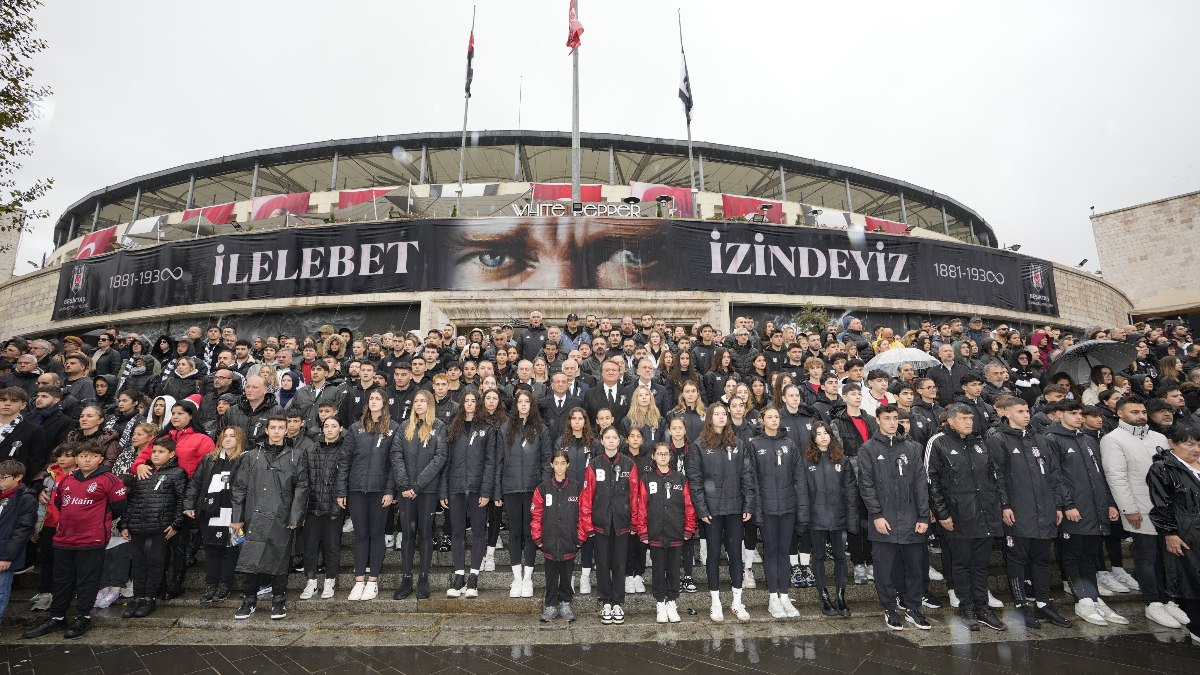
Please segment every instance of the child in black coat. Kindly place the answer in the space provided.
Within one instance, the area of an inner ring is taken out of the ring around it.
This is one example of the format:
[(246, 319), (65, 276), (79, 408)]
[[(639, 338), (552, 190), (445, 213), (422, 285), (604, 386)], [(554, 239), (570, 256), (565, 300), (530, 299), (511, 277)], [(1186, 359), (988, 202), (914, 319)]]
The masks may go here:
[(128, 494), (128, 506), (122, 521), (121, 535), (131, 541), (133, 546), (132, 566), (135, 599), (122, 614), (122, 618), (143, 618), (154, 612), (167, 561), (168, 541), (175, 536), (182, 526), (187, 477), (175, 458), (175, 444), (170, 438), (164, 437), (155, 441), (151, 453), (152, 473), (146, 479), (134, 479)]
[(531, 515), (531, 531), (533, 542), (541, 549), (545, 559), (546, 589), (543, 612), (539, 620), (546, 623), (558, 615), (570, 622), (576, 619), (570, 605), (573, 596), (571, 581), (575, 558), (579, 549), (587, 539), (590, 531), (591, 519), (587, 507), (591, 502), (590, 487), (582, 482), (569, 479), (566, 472), (569, 465), (568, 450), (560, 449), (554, 452), (550, 463), (553, 475), (536, 488), (532, 498)]

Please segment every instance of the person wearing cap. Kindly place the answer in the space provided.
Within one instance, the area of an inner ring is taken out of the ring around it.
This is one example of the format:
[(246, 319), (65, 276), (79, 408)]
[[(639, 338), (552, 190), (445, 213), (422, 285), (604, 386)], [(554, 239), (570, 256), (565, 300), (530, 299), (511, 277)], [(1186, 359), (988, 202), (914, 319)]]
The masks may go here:
[(590, 344), (592, 339), (591, 334), (587, 331), (586, 326), (582, 325), (577, 314), (573, 312), (567, 315), (566, 319), (566, 323), (561, 329), (561, 352), (568, 353), (573, 350), (578, 349), (580, 345), (586, 343)]
[(1152, 398), (1146, 401), (1145, 406), (1148, 419), (1148, 426), (1150, 430), (1166, 436), (1170, 434), (1170, 430), (1175, 424), (1175, 413), (1171, 406), (1164, 400), (1157, 398)]
[(966, 331), (965, 336), (975, 342), (976, 345), (982, 349), (984, 340), (991, 336), (986, 330), (985, 332), (982, 318), (978, 316), (973, 316), (970, 320)]

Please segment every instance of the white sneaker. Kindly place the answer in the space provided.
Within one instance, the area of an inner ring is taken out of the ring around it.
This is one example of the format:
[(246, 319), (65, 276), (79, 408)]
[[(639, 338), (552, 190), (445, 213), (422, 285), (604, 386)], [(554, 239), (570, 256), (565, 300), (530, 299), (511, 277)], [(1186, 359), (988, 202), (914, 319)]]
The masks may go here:
[(527, 598), (533, 598), (533, 589), (534, 587), (532, 578), (527, 578), (522, 581), (520, 597)]
[(752, 570), (749, 569), (744, 571), (742, 587), (744, 589), (751, 589), (756, 588), (756, 582)]
[(495, 571), (495, 563), (494, 554), (489, 554), (484, 556), (481, 566), (480, 571), (492, 572)]
[(955, 591), (952, 589), (948, 591), (948, 595), (951, 608), (958, 608), (960, 604)]
[(1106, 605), (1103, 600), (1101, 600), (1096, 602), (1097, 608), (1103, 613), (1105, 620), (1111, 624), (1127, 625), (1131, 622), (1126, 618), (1118, 614)]
[(589, 595), (591, 592), (591, 585), (590, 572), (582, 573), (579, 580), (579, 593), (582, 595)]
[(668, 601), (666, 604), (667, 618), (670, 623), (679, 623), (681, 619), (678, 613), (675, 601)]
[(740, 621), (746, 621), (750, 619), (750, 616), (744, 605), (740, 603), (731, 604), (731, 610), (735, 616)]
[(994, 609), (1001, 609), (1004, 607), (1004, 603), (998, 599), (989, 591), (988, 594), (988, 607)]
[(631, 594), (635, 593), (634, 580), (633, 582), (634, 577), (628, 575), (625, 579), (625, 594)]
[(1097, 573), (1097, 583), (1102, 587), (1106, 587), (1111, 591), (1115, 593), (1128, 593), (1130, 589), (1115, 578), (1113, 574), (1107, 571), (1102, 571)]
[(1104, 597), (1111, 597), (1117, 595), (1114, 591), (1098, 581), (1097, 584), (1097, 591), (1099, 596)]
[(780, 599), (780, 603), (785, 612), (787, 618), (795, 618), (800, 616), (800, 612), (794, 606), (790, 598), (785, 595), (781, 595)]
[(1132, 592), (1140, 591), (1140, 585), (1135, 578), (1122, 568), (1118, 567), (1114, 567), (1111, 573), (1112, 577), (1127, 588)]
[(385, 549), (392, 549), (395, 545), (396, 541), (395, 540), (396, 538), (392, 535), (385, 535)]
[(362, 596), (365, 590), (365, 581), (356, 581), (353, 586), (347, 598), (350, 601), (358, 601), (362, 599)]
[(132, 598), (134, 595), (133, 583), (131, 579), (125, 585), (120, 592), (120, 597), (125, 598)]
[(1174, 619), (1182, 625), (1186, 625), (1190, 623), (1190, 618), (1174, 601), (1170, 601), (1164, 604), (1165, 609)]
[(361, 595), (361, 600), (366, 601), (372, 600), (376, 598), (378, 594), (378, 582), (367, 581), (364, 589)]
[(517, 598), (521, 597), (521, 593), (523, 584), (521, 578), (514, 578), (510, 586), (509, 598)]
[(305, 586), (299, 597), (302, 600), (307, 600), (312, 598), (317, 592), (318, 583), (316, 579), (312, 579), (307, 581)]
[(334, 597), (335, 591), (336, 580), (332, 579), (325, 579), (323, 589), (321, 595), (321, 599), (330, 599)]
[(934, 581), (944, 581), (944, 577), (941, 573), (931, 566), (930, 566), (928, 570), (928, 574), (929, 580)]
[(1163, 603), (1159, 602), (1155, 602), (1146, 606), (1145, 611), (1146, 618), (1153, 622), (1165, 627), (1175, 629), (1183, 627), (1167, 610)]
[(663, 602), (656, 602), (656, 622), (661, 624), (668, 622), (667, 603)]
[(634, 593), (645, 593), (646, 591), (643, 576), (633, 576)]
[(787, 614), (777, 595), (771, 594), (768, 606), (768, 612), (771, 617), (777, 619), (781, 619), (786, 618)]
[(353, 533), (354, 529), (353, 523), (351, 519), (346, 519), (343, 526), (342, 531), (344, 533)]
[(1075, 614), (1086, 622), (1099, 626), (1107, 626), (1108, 623), (1099, 607), (1095, 604), (1093, 600), (1087, 598), (1078, 601), (1075, 605)]
[(710, 609), (710, 619), (714, 622), (720, 623), (724, 621), (723, 609), (719, 600), (713, 599)]

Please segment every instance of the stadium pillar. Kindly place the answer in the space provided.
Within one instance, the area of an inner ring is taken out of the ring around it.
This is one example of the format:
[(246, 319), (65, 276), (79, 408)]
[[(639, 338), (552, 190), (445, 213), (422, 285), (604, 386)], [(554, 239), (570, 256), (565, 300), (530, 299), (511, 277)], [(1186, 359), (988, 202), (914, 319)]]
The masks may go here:
[(139, 185), (135, 193), (135, 199), (132, 211), (132, 216), (130, 222), (136, 221), (139, 217), (141, 197), (142, 193), (140, 185)]
[(66, 241), (70, 241), (74, 239), (76, 233), (77, 223), (76, 215), (72, 214), (71, 220)]
[(521, 147), (519, 142), (514, 144), (513, 182), (516, 182), (520, 180), (520, 157)]
[(844, 179), (846, 202), (847, 207), (847, 211), (853, 212), (853, 206), (851, 193), (850, 182), (848, 176), (845, 176)]
[(98, 221), (100, 213), (101, 206), (99, 200), (97, 200), (94, 211), (92, 222), (92, 232), (95, 232), (98, 225)]
[(786, 177), (785, 170), (782, 163), (779, 168), (779, 175), (781, 195), (781, 201), (787, 201), (786, 184)]
[(418, 184), (425, 184), (426, 180), (427, 152), (427, 145), (422, 144), (420, 164)]
[(616, 171), (615, 148), (612, 146), (609, 147), (609, 185), (615, 185), (616, 181)]
[(699, 163), (698, 167), (699, 169), (700, 191), (706, 191), (705, 175), (704, 166), (704, 158), (702, 153), (698, 153)]
[(187, 195), (185, 209), (193, 209), (194, 201), (195, 175), (193, 172), (189, 177), (189, 182)]
[(969, 230), (972, 242), (973, 243), (978, 244), (979, 242), (974, 229), (973, 219), (969, 219)]
[(339, 157), (339, 152), (335, 150), (332, 163), (330, 187), (330, 191), (336, 190), (336, 184), (338, 167)]
[(907, 215), (905, 199), (903, 191), (899, 192), (901, 213), (902, 222), (907, 225)]
[(252, 174), (250, 193), (249, 197), (251, 201), (257, 196), (257, 188), (259, 169), (259, 162), (255, 161)]
[(941, 214), (942, 218), (943, 230), (945, 235), (949, 236), (948, 221), (946, 213), (944, 203), (941, 206)]

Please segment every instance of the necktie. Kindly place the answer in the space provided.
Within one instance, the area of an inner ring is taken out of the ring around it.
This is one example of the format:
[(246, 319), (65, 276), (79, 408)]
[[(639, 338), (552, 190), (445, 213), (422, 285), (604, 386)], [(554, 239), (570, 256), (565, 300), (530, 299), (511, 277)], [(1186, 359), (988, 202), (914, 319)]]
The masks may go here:
[(613, 388), (607, 388), (608, 394), (608, 398), (611, 404), (616, 402), (615, 397), (615, 393)]

